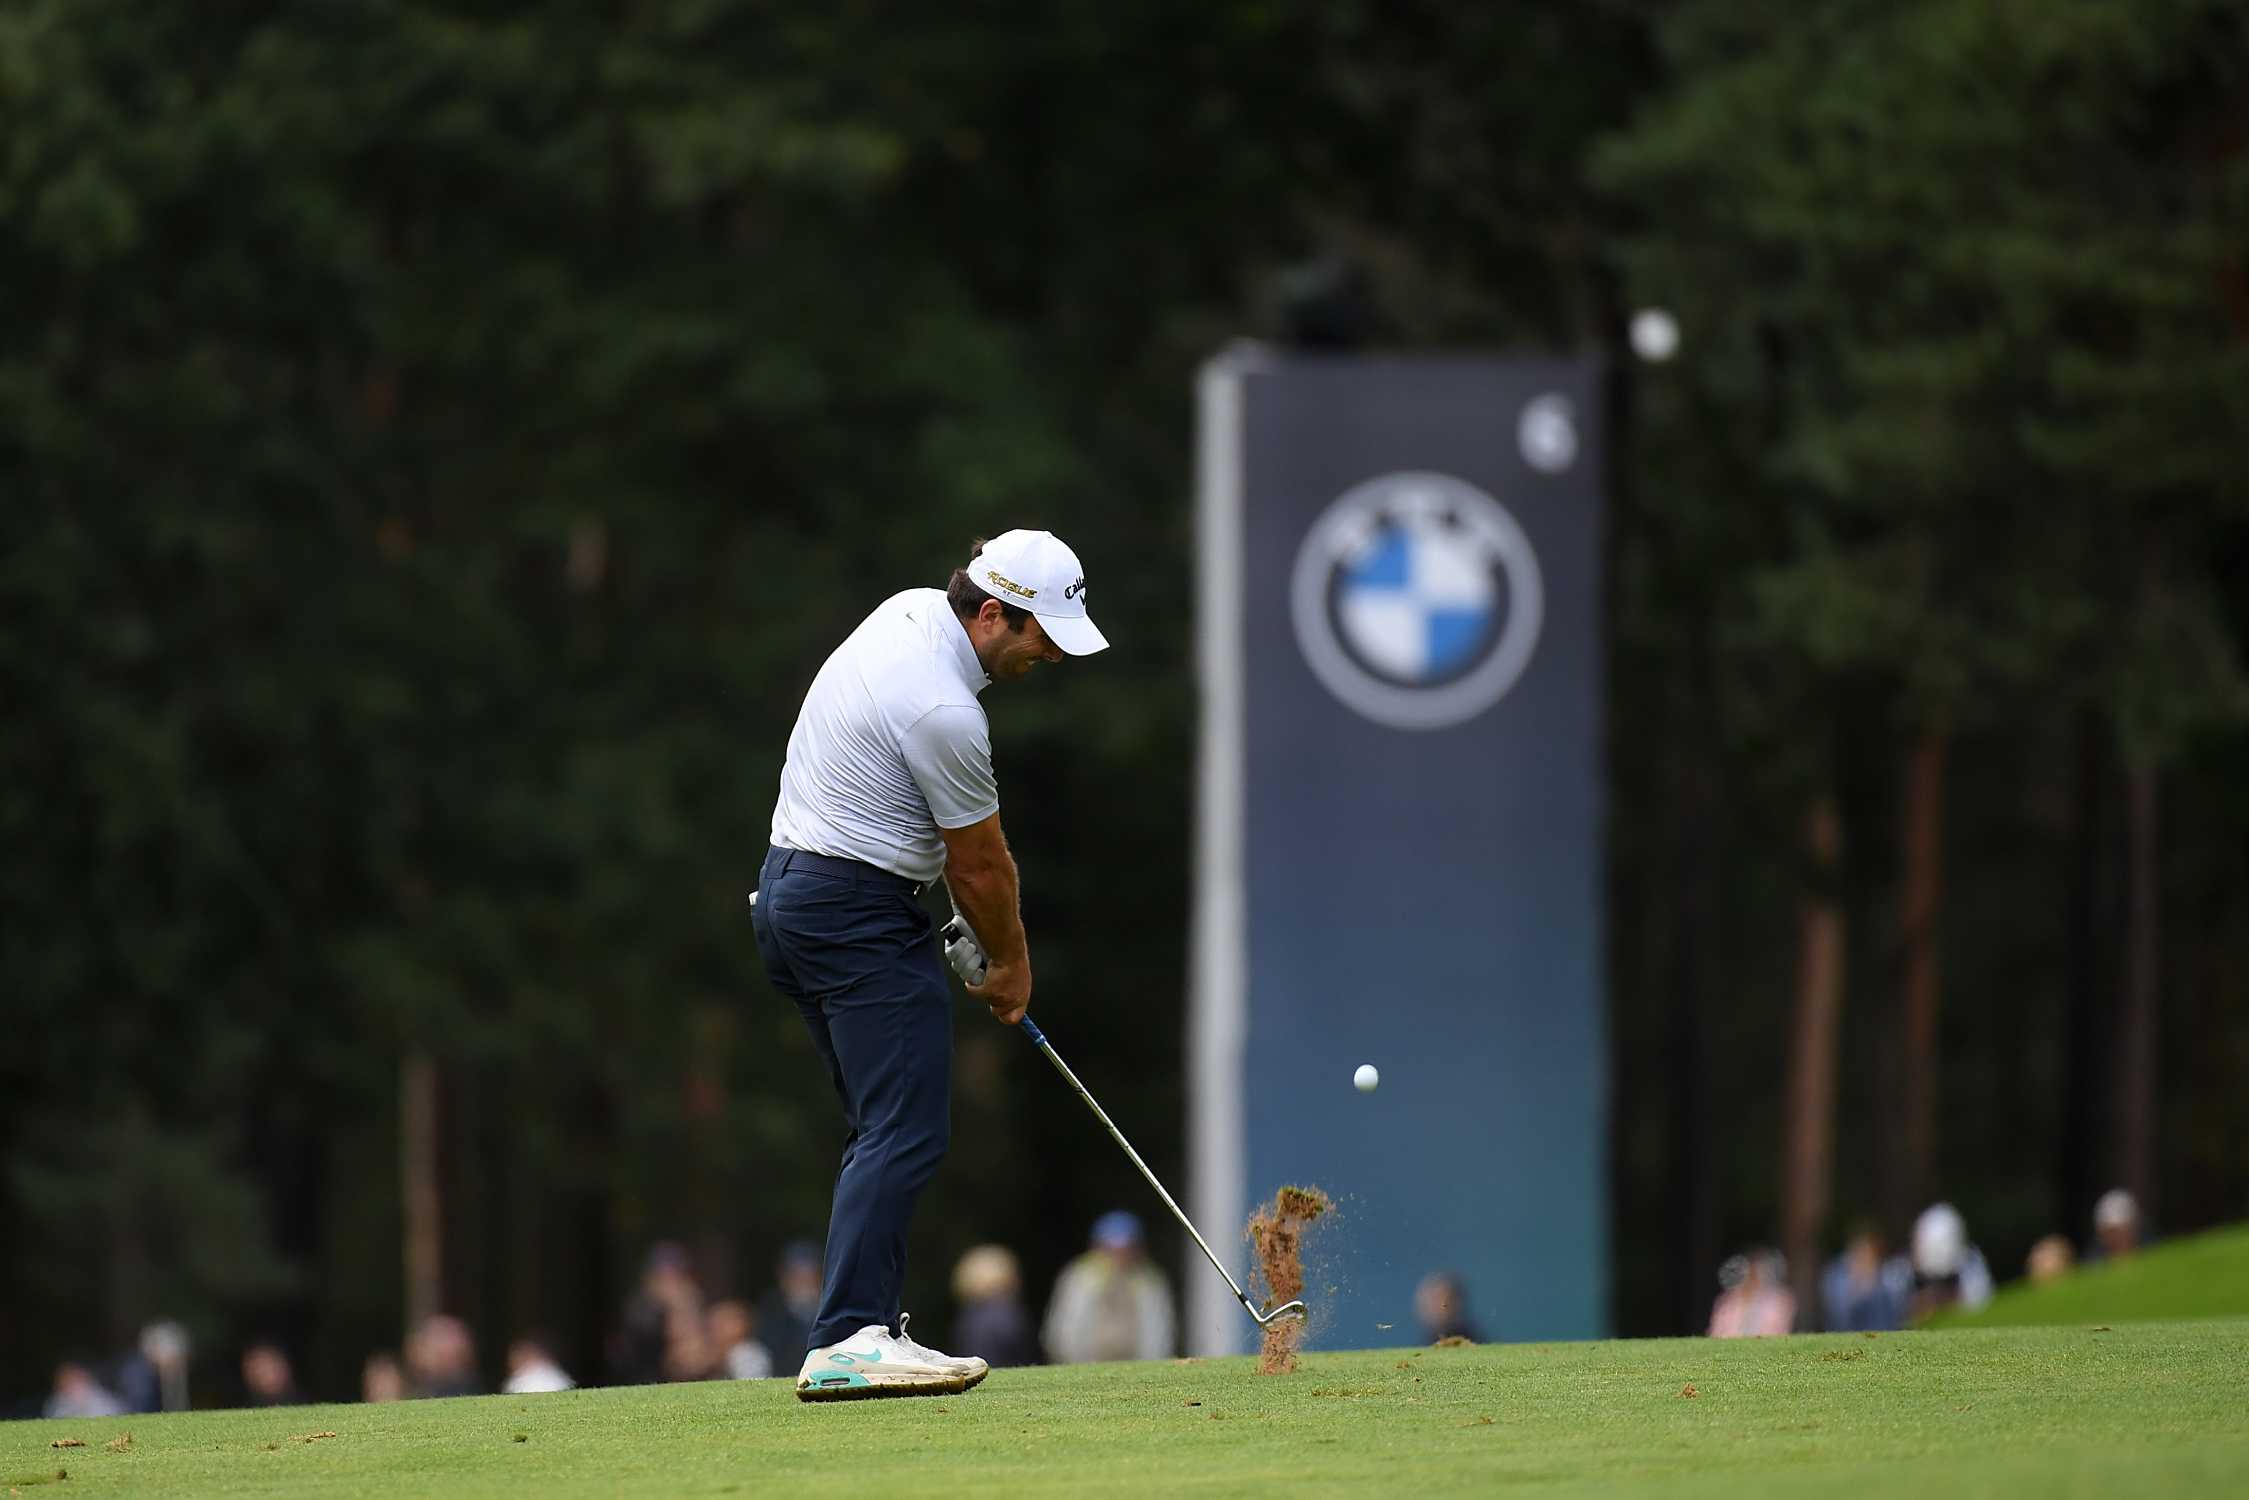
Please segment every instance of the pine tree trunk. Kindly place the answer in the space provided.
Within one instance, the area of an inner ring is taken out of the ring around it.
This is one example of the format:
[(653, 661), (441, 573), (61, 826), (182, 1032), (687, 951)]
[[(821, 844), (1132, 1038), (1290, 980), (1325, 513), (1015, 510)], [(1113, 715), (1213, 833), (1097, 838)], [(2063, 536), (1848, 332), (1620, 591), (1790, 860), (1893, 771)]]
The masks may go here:
[(1844, 991), (1845, 918), (1836, 889), (1841, 848), (1840, 817), (1831, 791), (1816, 794), (1807, 810), (1805, 835), (1809, 869), (1799, 907), (1799, 945), (1795, 1016), (1785, 1093), (1782, 1239), (1797, 1300), (1797, 1327), (1815, 1326), (1820, 1233), (1829, 1212), (1832, 1187), (1837, 1062)]
[(1905, 766), (1905, 795), (1901, 830), (1902, 880), (1899, 913), (1901, 1060), (1897, 1187), (1904, 1213), (1914, 1213), (1937, 1197), (1940, 1056), (1939, 1027), (1941, 1004), (1940, 921), (1943, 897), (1943, 844), (1948, 732), (1940, 727), (1926, 730), (1910, 749)]
[(2154, 1188), (2156, 1084), (2160, 957), (2159, 857), (2159, 773), (2151, 763), (2132, 762), (2127, 766), (2126, 795), (2128, 878), (2125, 982), (2115, 1050), (2116, 1136), (2112, 1147), (2115, 1179), (2139, 1200), (2144, 1220), (2151, 1208)]
[(2106, 846), (2106, 747), (2111, 731), (2094, 714), (2086, 713), (2077, 727), (2076, 782), (2071, 839), (2071, 877), (2063, 924), (2068, 966), (2068, 1020), (2066, 1046), (2066, 1079), (2060, 1148), (2056, 1163), (2053, 1222), (2081, 1234), (2100, 1187), (2110, 1084), (2106, 1066), (2114, 992), (2103, 976), (2109, 947), (2104, 939), (2116, 926)]
[(400, 1117), (406, 1329), (409, 1333), (425, 1319), (443, 1310), (442, 1251), (443, 1247), (438, 1118), (438, 1075), (435, 1063), (425, 1052), (413, 1051), (402, 1060), (401, 1071)]
[(1715, 752), (1692, 752), (1693, 768), (1682, 776), (1683, 823), (1672, 872), (1676, 930), (1676, 974), (1668, 1016), (1665, 1054), (1672, 1070), (1671, 1147), (1671, 1210), (1678, 1248), (1672, 1291), (1673, 1312), (1680, 1330), (1700, 1331), (1706, 1323), (1721, 1247), (1712, 1116), (1710, 1018), (1717, 929), (1720, 923), (1722, 809), (1719, 804)]

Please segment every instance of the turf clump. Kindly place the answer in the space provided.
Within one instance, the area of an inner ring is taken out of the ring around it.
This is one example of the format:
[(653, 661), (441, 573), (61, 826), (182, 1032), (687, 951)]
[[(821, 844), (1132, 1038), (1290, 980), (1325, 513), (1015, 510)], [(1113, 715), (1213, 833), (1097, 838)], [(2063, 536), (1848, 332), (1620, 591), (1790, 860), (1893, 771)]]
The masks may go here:
[[(1290, 1185), (1281, 1188), (1270, 1205), (1261, 1205), (1249, 1220), (1247, 1232), (1255, 1252), (1254, 1286), (1261, 1284), (1267, 1293), (1266, 1304), (1270, 1308), (1301, 1297), (1304, 1286), (1302, 1247), (1306, 1231), (1334, 1206), (1322, 1190)], [(1265, 1326), (1258, 1370), (1263, 1374), (1285, 1374), (1294, 1372), (1305, 1319), (1288, 1317)]]

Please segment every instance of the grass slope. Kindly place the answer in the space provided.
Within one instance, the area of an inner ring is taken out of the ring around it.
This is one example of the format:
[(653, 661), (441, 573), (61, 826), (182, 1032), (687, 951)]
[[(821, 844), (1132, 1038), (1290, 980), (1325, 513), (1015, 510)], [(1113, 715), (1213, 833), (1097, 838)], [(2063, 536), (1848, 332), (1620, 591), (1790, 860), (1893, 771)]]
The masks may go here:
[(1945, 1326), (1970, 1327), (2020, 1326), (2212, 1317), (2249, 1317), (2249, 1226), (2235, 1226), (2160, 1245), (2123, 1261), (2090, 1265), (2047, 1285), (2012, 1284), (1976, 1313), (1947, 1316)]
[[(0, 1425), (0, 1478), (31, 1496), (672, 1496), (804, 1494), (1417, 1494), (1516, 1492), (1626, 1496), (2098, 1495), (2249, 1494), (2249, 1322), (2215, 1321), (2092, 1329), (1978, 1330), (1745, 1341), (1670, 1340), (1309, 1355), (1295, 1377), (1258, 1378), (1248, 1358), (997, 1373), (966, 1397), (803, 1406), (784, 1381), (585, 1391), (546, 1396)], [(90, 1446), (56, 1451), (48, 1444), (68, 1435)]]

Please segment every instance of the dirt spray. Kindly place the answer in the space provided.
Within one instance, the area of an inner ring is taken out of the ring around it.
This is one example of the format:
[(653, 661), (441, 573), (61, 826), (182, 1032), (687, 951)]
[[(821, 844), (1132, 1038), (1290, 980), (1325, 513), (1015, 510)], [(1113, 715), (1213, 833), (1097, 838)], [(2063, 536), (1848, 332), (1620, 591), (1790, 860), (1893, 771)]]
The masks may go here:
[[(1270, 1307), (1301, 1297), (1304, 1288), (1303, 1243), (1308, 1230), (1334, 1206), (1328, 1196), (1317, 1188), (1281, 1187), (1270, 1205), (1261, 1205), (1249, 1220), (1247, 1232), (1255, 1253), (1254, 1285), (1261, 1284)], [(1284, 1318), (1264, 1328), (1259, 1373), (1284, 1374), (1293, 1372), (1305, 1325), (1303, 1318)]]

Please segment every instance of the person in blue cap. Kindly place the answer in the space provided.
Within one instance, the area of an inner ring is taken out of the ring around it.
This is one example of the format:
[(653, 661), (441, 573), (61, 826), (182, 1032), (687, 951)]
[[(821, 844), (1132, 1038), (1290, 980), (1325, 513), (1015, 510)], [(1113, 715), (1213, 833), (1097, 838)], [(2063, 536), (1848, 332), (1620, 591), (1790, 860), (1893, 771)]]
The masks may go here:
[(1093, 1226), (1090, 1248), (1067, 1265), (1058, 1279), (1042, 1333), (1048, 1354), (1056, 1364), (1170, 1358), (1176, 1351), (1175, 1312), (1172, 1293), (1161, 1270), (1148, 1260), (1141, 1222), (1131, 1212), (1120, 1210), (1104, 1214)]

